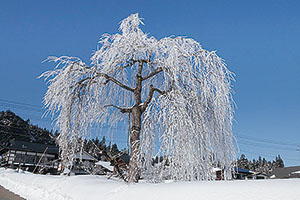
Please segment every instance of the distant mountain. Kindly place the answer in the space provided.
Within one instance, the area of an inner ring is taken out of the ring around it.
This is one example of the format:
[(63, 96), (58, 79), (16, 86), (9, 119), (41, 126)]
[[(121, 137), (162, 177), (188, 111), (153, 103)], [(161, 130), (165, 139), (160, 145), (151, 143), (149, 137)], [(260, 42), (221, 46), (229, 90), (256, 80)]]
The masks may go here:
[(7, 145), (8, 142), (13, 139), (22, 140), (30, 142), (34, 142), (46, 144), (55, 144), (55, 140), (53, 135), (52, 132), (48, 131), (47, 129), (43, 129), (35, 125), (31, 125), (29, 120), (26, 121), (21, 118), (11, 111), (7, 110), (9, 111), (1, 111), (0, 114), (0, 145), (3, 146)]

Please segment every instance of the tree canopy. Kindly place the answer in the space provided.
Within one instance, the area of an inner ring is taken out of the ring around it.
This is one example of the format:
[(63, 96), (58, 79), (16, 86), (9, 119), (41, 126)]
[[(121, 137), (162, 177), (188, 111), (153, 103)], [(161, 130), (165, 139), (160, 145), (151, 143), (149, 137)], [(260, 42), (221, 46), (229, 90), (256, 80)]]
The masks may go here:
[[(49, 87), (44, 100), (46, 108), (52, 113), (58, 112), (56, 123), (60, 130), (59, 142), (65, 164), (71, 164), (75, 149), (79, 147), (78, 142), (79, 138), (84, 138), (95, 125), (102, 127), (108, 124), (113, 126), (129, 119), (131, 155), (129, 174), (129, 181), (137, 181), (139, 175), (149, 179), (161, 179), (167, 170), (168, 176), (177, 180), (206, 180), (212, 178), (212, 167), (217, 165), (225, 170), (225, 178), (229, 178), (231, 174), (232, 164), (235, 158), (234, 143), (232, 131), (233, 105), (231, 83), (233, 75), (227, 68), (225, 63), (215, 52), (203, 49), (199, 43), (191, 38), (174, 36), (158, 39), (143, 32), (140, 27), (143, 23), (137, 14), (133, 14), (120, 22), (120, 32), (111, 35), (106, 33), (100, 38), (99, 47), (92, 56), (90, 64), (86, 64), (79, 58), (63, 56), (59, 57), (49, 57), (48, 60), (56, 62), (56, 69), (44, 73), (40, 75), (49, 81)], [(152, 165), (152, 159), (154, 155), (163, 155), (168, 161), (169, 168), (163, 167), (158, 168)], [(159, 138), (158, 154), (156, 150), (155, 137)], [(123, 126), (129, 126), (125, 122)]]

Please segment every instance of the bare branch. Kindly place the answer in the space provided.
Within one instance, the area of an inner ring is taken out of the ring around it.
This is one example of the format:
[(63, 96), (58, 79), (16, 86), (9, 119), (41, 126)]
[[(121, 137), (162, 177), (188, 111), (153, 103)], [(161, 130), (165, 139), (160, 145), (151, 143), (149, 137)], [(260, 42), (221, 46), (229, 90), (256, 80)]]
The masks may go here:
[(144, 112), (148, 106), (152, 99), (154, 92), (154, 88), (152, 84), (150, 86), (148, 98), (146, 100), (142, 105), (141, 108), (142, 112)]
[(119, 109), (121, 113), (131, 113), (132, 112), (132, 108), (124, 108), (111, 104), (103, 106), (106, 107), (113, 107)]
[(138, 63), (138, 60), (134, 60), (132, 59), (129, 61), (131, 62), (123, 66), (119, 66), (117, 70), (117, 71), (120, 70), (124, 70), (125, 68), (130, 67), (136, 63), (137, 61)]
[(172, 91), (174, 87), (174, 80), (173, 80), (171, 85), (170, 86), (167, 90), (162, 91), (156, 88), (152, 88), (155, 90), (153, 91), (156, 91), (162, 95), (164, 95)]
[(89, 83), (96, 83), (95, 78), (101, 76), (105, 78), (106, 79), (107, 79), (104, 83), (105, 86), (109, 81), (115, 82), (114, 83), (123, 88), (129, 91), (134, 92), (134, 89), (131, 88), (125, 85), (116, 79), (104, 73), (97, 73), (96, 75), (91, 77), (87, 77), (78, 81), (78, 82), (71, 86), (70, 88), (73, 88), (78, 85), (80, 88), (80, 90), (84, 87), (88, 85), (89, 82), (84, 82), (88, 80), (90, 81), (94, 81)]
[(134, 92), (134, 89), (127, 86), (122, 83), (116, 79), (104, 73), (97, 73), (96, 77), (97, 76), (101, 76), (105, 78), (109, 81), (111, 81), (118, 85), (119, 86), (129, 91)]
[(153, 72), (144, 77), (142, 77), (142, 81), (143, 81), (154, 76), (159, 73), (163, 71), (163, 68), (159, 67), (161, 68), (158, 68)]
[(152, 84), (150, 85), (148, 98), (146, 100), (142, 105), (141, 108), (142, 112), (144, 112), (148, 106), (151, 101), (154, 94), (154, 91), (158, 92), (160, 95), (164, 95), (170, 92), (171, 92), (174, 87), (174, 81), (173, 81), (169, 88), (167, 90), (163, 91), (159, 90), (161, 89), (155, 88), (154, 88)]
[(87, 85), (87, 83), (83, 83), (88, 80), (91, 81), (93, 81), (93, 83), (96, 83), (96, 81), (92, 80), (96, 77), (87, 77), (83, 79), (82, 79), (75, 84), (75, 85), (71, 86), (72, 89), (76, 84), (77, 85), (81, 85), (81, 87), (85, 87), (83, 86)]

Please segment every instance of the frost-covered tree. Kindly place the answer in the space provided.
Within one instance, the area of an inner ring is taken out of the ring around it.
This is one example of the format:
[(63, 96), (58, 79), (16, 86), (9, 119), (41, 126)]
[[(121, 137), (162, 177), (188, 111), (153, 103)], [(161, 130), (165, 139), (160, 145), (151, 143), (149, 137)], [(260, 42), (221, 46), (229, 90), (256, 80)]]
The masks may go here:
[[(225, 178), (230, 178), (233, 161), (235, 157), (232, 129), (233, 110), (231, 90), (232, 73), (227, 69), (223, 60), (217, 56), (216, 52), (203, 49), (199, 43), (191, 38), (181, 37), (167, 37), (158, 39), (143, 32), (140, 28), (142, 21), (137, 14), (133, 14), (120, 22), (120, 32), (112, 35), (104, 34), (99, 41), (99, 48), (94, 52), (89, 65), (78, 58), (65, 56), (59, 57), (49, 57), (48, 59), (57, 63), (55, 70), (46, 72), (40, 76), (49, 81), (49, 87), (44, 99), (45, 107), (52, 113), (58, 112), (56, 123), (61, 133), (58, 140), (61, 151), (61, 155), (65, 165), (71, 165), (75, 152), (79, 147), (78, 141), (86, 136), (94, 125), (101, 127), (108, 125), (114, 126), (122, 121), (129, 121), (130, 133), (130, 158), (128, 182), (137, 182), (141, 173), (146, 178), (161, 178), (164, 170), (168, 169), (169, 176), (176, 180), (207, 180), (212, 178), (212, 167), (217, 165), (225, 170)], [(152, 161), (157, 149), (159, 149), (158, 155), (162, 155), (168, 162), (168, 167), (161, 167), (155, 170)], [(155, 138), (159, 138), (159, 146), (155, 147)], [(123, 122), (124, 126), (129, 125)]]

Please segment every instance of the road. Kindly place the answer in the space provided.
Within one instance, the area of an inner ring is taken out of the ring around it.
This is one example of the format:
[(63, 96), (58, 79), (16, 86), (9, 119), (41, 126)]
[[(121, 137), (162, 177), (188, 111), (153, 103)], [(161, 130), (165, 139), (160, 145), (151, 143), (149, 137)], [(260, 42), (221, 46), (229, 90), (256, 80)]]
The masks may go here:
[(3, 200), (26, 200), (17, 195), (7, 190), (1, 186), (0, 187), (0, 199)]

